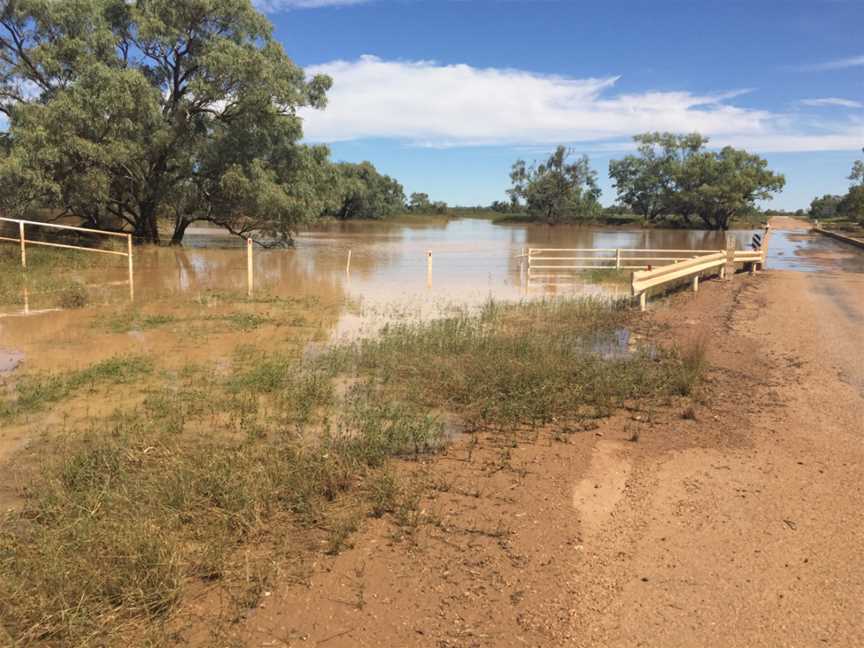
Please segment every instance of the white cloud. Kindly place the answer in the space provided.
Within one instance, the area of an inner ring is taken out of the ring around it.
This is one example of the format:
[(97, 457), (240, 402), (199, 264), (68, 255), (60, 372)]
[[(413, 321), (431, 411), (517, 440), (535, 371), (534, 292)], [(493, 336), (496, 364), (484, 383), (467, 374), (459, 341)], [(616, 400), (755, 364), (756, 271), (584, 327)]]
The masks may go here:
[(864, 66), (864, 55), (862, 55), (809, 65), (805, 65), (802, 69), (812, 71), (818, 71), (842, 69)]
[(857, 108), (864, 108), (864, 103), (857, 101), (840, 98), (829, 97), (827, 98), (804, 99), (799, 102), (801, 105), (813, 107), (834, 107)]
[(345, 6), (350, 5), (363, 4), (371, 0), (253, 0), (253, 4), (260, 10), (269, 13), (273, 13), (284, 10), (299, 9), (307, 9), (334, 6)]
[(306, 137), (313, 141), (337, 141), (367, 138), (388, 138), (434, 147), (505, 144), (516, 145), (574, 143), (595, 147), (626, 147), (633, 134), (654, 130), (682, 132), (698, 131), (712, 138), (713, 145), (730, 144), (768, 151), (858, 149), (864, 139), (864, 124), (851, 118), (837, 123), (804, 123), (805, 117), (734, 106), (727, 103), (747, 90), (716, 94), (695, 94), (685, 91), (657, 91), (615, 95), (618, 76), (576, 79), (511, 69), (477, 68), (466, 65), (441, 65), (431, 61), (387, 61), (369, 55), (354, 61), (335, 61), (309, 68), (306, 72), (330, 74), (335, 82), (325, 111), (304, 111)]

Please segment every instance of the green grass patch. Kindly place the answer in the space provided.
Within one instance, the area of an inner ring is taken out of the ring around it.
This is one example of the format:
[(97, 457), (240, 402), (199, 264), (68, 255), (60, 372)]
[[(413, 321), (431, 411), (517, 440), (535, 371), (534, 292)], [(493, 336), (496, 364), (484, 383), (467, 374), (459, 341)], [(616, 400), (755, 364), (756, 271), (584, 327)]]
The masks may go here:
[(26, 374), (16, 383), (13, 395), (0, 402), (0, 419), (37, 412), (49, 405), (65, 399), (84, 388), (94, 388), (98, 385), (120, 385), (127, 384), (151, 372), (153, 368), (153, 361), (146, 356), (131, 355), (113, 357), (80, 370), (51, 374)]

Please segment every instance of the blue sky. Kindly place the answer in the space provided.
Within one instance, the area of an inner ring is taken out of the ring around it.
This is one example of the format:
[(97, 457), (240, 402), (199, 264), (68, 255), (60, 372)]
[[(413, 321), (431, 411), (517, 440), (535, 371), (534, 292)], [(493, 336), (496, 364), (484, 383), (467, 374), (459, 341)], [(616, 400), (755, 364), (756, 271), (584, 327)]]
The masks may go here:
[(425, 191), (452, 204), (485, 204), (504, 197), (510, 165), (516, 158), (537, 159), (561, 142), (589, 155), (601, 179), (606, 205), (616, 198), (606, 175), (609, 160), (627, 153), (630, 135), (648, 130), (700, 131), (718, 145), (730, 144), (762, 153), (787, 179), (787, 187), (771, 205), (793, 209), (806, 206), (814, 195), (845, 192), (850, 168), (864, 145), (864, 1), (651, 1), (587, 2), (542, 0), (258, 0), (289, 55), (311, 73), (326, 72), (335, 79), (328, 108), (321, 113), (305, 113), (307, 140), (329, 143), (337, 160), (369, 160), (404, 183), (407, 191)]

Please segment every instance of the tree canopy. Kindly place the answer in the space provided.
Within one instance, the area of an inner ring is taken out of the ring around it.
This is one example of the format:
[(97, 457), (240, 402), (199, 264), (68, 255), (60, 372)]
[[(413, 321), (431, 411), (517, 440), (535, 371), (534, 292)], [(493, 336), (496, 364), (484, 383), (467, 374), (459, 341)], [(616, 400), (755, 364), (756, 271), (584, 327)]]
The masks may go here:
[(815, 198), (811, 203), (809, 213), (811, 217), (825, 219), (837, 216), (864, 224), (864, 160), (855, 160), (848, 178), (851, 182), (849, 190), (845, 195), (841, 196), (826, 195), (821, 198)]
[(821, 197), (814, 198), (811, 202), (808, 213), (811, 218), (820, 219), (824, 219), (833, 218), (837, 213), (838, 205), (843, 201), (843, 196), (826, 194)]
[(573, 151), (563, 146), (558, 146), (546, 161), (528, 166), (522, 159), (514, 163), (510, 176), (512, 185), (508, 192), (514, 204), (518, 204), (524, 200), (529, 214), (550, 224), (590, 217), (598, 213), (601, 208), (598, 199), (601, 192), (597, 183), (597, 173), (591, 169), (587, 156), (574, 157)]
[(272, 37), (270, 23), (246, 0), (78, 0), (74, 2), (51, 2), (43, 0), (6, 0), (0, 9), (0, 108), (10, 122), (0, 167), (1, 198), (7, 210), (22, 211), (37, 203), (77, 215), (94, 228), (128, 228), (143, 242), (160, 242), (157, 219), (170, 216), (174, 223), (173, 242), (179, 242), (190, 222), (209, 220), (241, 235), (256, 229), (276, 239), (288, 239), (298, 224), (324, 210), (329, 167), (326, 148), (298, 145), (303, 131), (296, 110), (303, 106), (323, 108), (331, 80), (321, 75), (308, 80)]
[(336, 172), (335, 197), (332, 207), (325, 210), (325, 215), (342, 220), (362, 218), (373, 219), (382, 219), (400, 212), (405, 208), (405, 196), (403, 187), (399, 182), (389, 176), (379, 173), (371, 162), (366, 161), (358, 164), (343, 162), (335, 165)]
[[(853, 184), (864, 185), (864, 159), (854, 161), (851, 173), (848, 178)], [(864, 153), (864, 148), (862, 148), (862, 153)]]
[(752, 211), (757, 201), (768, 199), (783, 188), (785, 181), (784, 177), (771, 171), (763, 158), (743, 150), (727, 146), (718, 151), (707, 150), (708, 139), (698, 134), (647, 133), (633, 137), (638, 145), (638, 153), (610, 163), (610, 174), (621, 202), (652, 221), (662, 215), (676, 214), (688, 222), (697, 217), (709, 229), (726, 230), (735, 215)]

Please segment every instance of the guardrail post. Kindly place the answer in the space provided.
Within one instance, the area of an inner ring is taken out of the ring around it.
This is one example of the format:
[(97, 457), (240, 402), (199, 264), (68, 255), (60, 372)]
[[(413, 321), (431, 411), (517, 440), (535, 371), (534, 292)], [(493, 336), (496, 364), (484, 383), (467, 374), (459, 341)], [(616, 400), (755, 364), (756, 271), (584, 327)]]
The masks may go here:
[(692, 286), (693, 292), (698, 292), (699, 284), (699, 275), (695, 275), (692, 279)]
[(647, 308), (647, 293), (648, 292), (644, 291), (640, 293), (639, 297), (640, 311), (644, 312)]
[(350, 275), (350, 270), (352, 251), (349, 247), (347, 255), (346, 270), (346, 275)]
[(723, 269), (722, 276), (725, 278), (732, 278), (735, 273), (735, 252), (737, 245), (736, 238), (732, 235), (726, 234), (726, 244), (725, 248), (726, 256), (726, 263)]
[(25, 230), (25, 226), (23, 222), (19, 222), (20, 247), (21, 251), (21, 258), (22, 268), (26, 269), (26, 251)]
[(621, 262), (621, 250), (620, 248), (616, 248), (616, 270), (620, 270)]
[(762, 258), (761, 269), (765, 269), (766, 266), (771, 230), (770, 224), (766, 224), (762, 241), (762, 248), (761, 246)]

